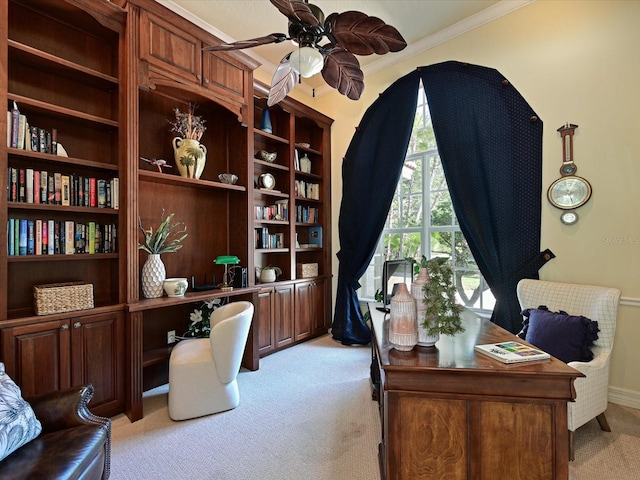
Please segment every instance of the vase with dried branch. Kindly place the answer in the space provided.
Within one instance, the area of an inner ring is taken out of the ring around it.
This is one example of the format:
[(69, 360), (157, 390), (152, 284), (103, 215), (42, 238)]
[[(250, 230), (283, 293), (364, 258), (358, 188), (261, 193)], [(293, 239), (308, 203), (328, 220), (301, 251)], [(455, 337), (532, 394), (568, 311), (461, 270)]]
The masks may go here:
[(181, 176), (189, 178), (199, 179), (204, 169), (206, 162), (207, 149), (200, 141), (206, 129), (205, 125), (205, 120), (201, 117), (195, 114), (196, 106), (192, 104), (188, 104), (187, 111), (183, 112), (176, 108), (174, 109), (175, 121), (170, 123), (172, 132), (178, 135), (172, 140), (176, 165)]

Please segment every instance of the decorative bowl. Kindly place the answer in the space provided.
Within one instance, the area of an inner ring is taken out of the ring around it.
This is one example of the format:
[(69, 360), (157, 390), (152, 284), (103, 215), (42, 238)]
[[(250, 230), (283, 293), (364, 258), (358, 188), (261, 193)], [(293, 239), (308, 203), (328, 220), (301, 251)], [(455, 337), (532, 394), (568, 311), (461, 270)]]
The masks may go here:
[(227, 173), (223, 173), (218, 175), (219, 181), (226, 184), (230, 184), (232, 185), (236, 183), (238, 179), (238, 176), (234, 174)]
[(187, 278), (181, 278), (178, 277), (174, 278), (168, 278), (164, 280), (163, 285), (164, 290), (169, 297), (180, 297), (184, 295), (188, 287), (188, 283)]

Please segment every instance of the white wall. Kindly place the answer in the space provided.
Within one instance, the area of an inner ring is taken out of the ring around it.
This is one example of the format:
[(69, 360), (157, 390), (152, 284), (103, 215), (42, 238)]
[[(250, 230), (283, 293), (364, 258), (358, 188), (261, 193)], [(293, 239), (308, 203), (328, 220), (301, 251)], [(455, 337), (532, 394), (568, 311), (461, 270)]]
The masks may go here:
[[(501, 72), (525, 98), (544, 122), (543, 153), (543, 183), (545, 188), (558, 177), (562, 156), (562, 145), (557, 129), (567, 122), (579, 125), (574, 140), (574, 155), (579, 174), (589, 180), (593, 188), (592, 200), (578, 210), (581, 219), (575, 226), (564, 226), (559, 219), (559, 211), (543, 200), (541, 249), (549, 248), (558, 256), (540, 270), (542, 279), (613, 286), (621, 289), (623, 298), (619, 314), (610, 382), (610, 400), (640, 408), (640, 377), (637, 370), (640, 360), (640, 225), (638, 210), (640, 203), (640, 95), (637, 88), (640, 83), (640, 1), (592, 0), (538, 0), (526, 6), (367, 78), (365, 92), (357, 103), (335, 93), (315, 99), (298, 98), (335, 119), (332, 133), (333, 179), (333, 256), (339, 249), (337, 224), (341, 197), (341, 163), (356, 126), (364, 112), (380, 93), (394, 81), (420, 66), (451, 60), (457, 60), (494, 68)], [(337, 275), (337, 263), (334, 259), (334, 275)]]

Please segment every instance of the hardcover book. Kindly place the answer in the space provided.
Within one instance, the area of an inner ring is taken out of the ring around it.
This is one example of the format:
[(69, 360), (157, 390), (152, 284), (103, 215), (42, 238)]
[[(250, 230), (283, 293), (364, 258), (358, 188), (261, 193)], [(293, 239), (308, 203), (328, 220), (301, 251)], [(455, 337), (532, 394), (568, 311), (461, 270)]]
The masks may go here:
[(546, 360), (550, 358), (549, 354), (539, 349), (513, 341), (508, 341), (499, 343), (479, 345), (475, 345), (475, 350), (507, 364), (514, 363), (537, 361), (542, 360)]

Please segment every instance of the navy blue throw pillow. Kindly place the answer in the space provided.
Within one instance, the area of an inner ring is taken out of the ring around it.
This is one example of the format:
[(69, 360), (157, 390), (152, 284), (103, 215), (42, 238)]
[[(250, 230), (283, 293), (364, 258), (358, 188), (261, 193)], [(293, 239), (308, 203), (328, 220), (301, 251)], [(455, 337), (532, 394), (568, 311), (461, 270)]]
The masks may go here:
[(570, 315), (563, 311), (552, 312), (545, 306), (541, 306), (536, 309), (527, 309), (520, 312), (524, 317), (522, 330), (517, 335), (523, 339), (566, 363), (577, 361), (587, 362), (593, 359), (593, 354), (590, 348), (598, 337), (599, 328), (598, 323), (583, 316)]

